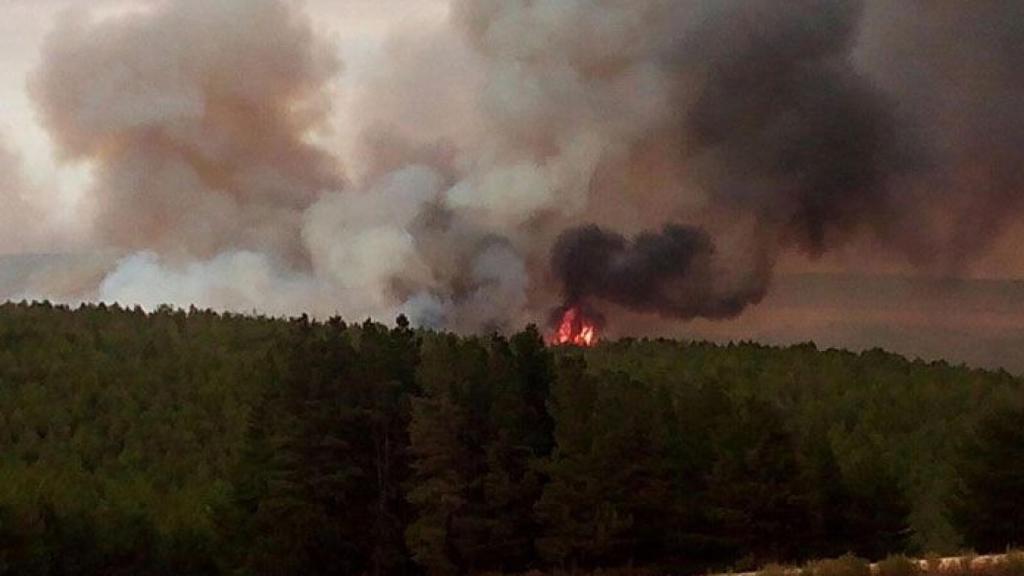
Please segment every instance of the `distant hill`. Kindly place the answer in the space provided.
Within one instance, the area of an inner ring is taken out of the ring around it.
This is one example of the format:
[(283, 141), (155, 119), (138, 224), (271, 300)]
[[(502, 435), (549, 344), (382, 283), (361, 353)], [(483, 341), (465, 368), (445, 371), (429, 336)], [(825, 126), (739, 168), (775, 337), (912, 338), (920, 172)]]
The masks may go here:
[(615, 328), (618, 333), (700, 338), (721, 342), (749, 340), (781, 345), (813, 341), (820, 346), (862, 350), (880, 347), (909, 356), (989, 368), (1004, 368), (1015, 373), (1024, 373), (1024, 282), (1013, 280), (990, 280), (968, 279), (947, 280), (896, 276), (869, 276), (834, 274), (804, 274), (778, 277), (766, 300), (734, 320), (717, 322), (699, 321), (689, 323), (667, 322), (653, 324), (645, 317)]

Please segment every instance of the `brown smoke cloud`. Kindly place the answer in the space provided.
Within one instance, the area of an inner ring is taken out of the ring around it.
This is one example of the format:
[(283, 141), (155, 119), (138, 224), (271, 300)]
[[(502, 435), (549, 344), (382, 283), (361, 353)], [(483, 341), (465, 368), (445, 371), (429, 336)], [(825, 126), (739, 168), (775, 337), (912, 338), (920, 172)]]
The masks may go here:
[(340, 70), (332, 48), (315, 37), (308, 20), (284, 3), (272, 0), (178, 1), (155, 4), (147, 11), (97, 21), (88, 14), (68, 14), (49, 37), (32, 89), (44, 123), (61, 154), (68, 160), (92, 162), (97, 174), (93, 194), (100, 207), (96, 227), (102, 241), (131, 250), (151, 250), (182, 257), (209, 257), (228, 249), (255, 249), (291, 259), (301, 254), (298, 238), (302, 212), (322, 189), (339, 186), (342, 181), (334, 158), (307, 142), (311, 133), (325, 124), (331, 106), (326, 83)]

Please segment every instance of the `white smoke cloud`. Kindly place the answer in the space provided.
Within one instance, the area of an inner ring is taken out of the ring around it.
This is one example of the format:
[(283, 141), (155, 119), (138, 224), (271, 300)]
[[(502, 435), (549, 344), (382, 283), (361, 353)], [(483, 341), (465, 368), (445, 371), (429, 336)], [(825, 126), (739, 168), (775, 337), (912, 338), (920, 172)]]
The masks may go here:
[(461, 306), (460, 311), (465, 319), (463, 329), (474, 329), (480, 326), (491, 327), (504, 325), (510, 318), (514, 321), (521, 320), (513, 315), (524, 310), (527, 303), (528, 273), (520, 255), (506, 245), (495, 245), (486, 249), (477, 256), (472, 265), (471, 274), (476, 287)]
[(266, 255), (249, 252), (224, 253), (208, 261), (195, 261), (181, 267), (170, 266), (162, 262), (157, 253), (143, 252), (128, 257), (119, 262), (117, 269), (104, 279), (99, 289), (99, 297), (101, 301), (137, 304), (151, 310), (168, 303), (239, 312), (261, 312), (284, 315), (318, 302), (315, 286), (306, 279), (282, 275)]
[(303, 234), (316, 274), (339, 290), (352, 295), (349, 299), (358, 314), (385, 309), (397, 299), (392, 285), (399, 280), (421, 288), (430, 287), (434, 282), (431, 268), (420, 253), (417, 241), (410, 228), (425, 206), (436, 201), (442, 187), (442, 179), (433, 170), (422, 166), (411, 166), (388, 175), (370, 189), (326, 194), (307, 211)]

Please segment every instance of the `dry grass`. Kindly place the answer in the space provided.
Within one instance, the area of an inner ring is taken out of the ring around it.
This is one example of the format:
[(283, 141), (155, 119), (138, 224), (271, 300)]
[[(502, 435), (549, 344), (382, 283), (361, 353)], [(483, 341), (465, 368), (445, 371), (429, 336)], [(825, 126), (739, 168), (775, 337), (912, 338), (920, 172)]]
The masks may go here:
[(817, 561), (807, 564), (800, 572), (800, 576), (871, 576), (872, 572), (871, 566), (867, 561), (851, 555), (847, 555), (836, 559), (830, 559)]
[[(1004, 555), (986, 556), (973, 555), (954, 558), (931, 557), (919, 560), (901, 556), (893, 556), (873, 565), (862, 559), (849, 555), (834, 559), (818, 560), (801, 567), (796, 567), (773, 564), (767, 566), (756, 572), (734, 573), (730, 576), (1024, 576), (1024, 552), (1012, 552)], [(520, 576), (678, 576), (648, 569), (626, 567), (585, 572), (558, 571), (547, 573), (532, 571)], [(505, 576), (500, 574), (486, 574), (481, 576)]]
[(878, 563), (875, 567), (875, 573), (879, 576), (921, 576), (924, 571), (920, 561), (914, 560), (902, 555), (892, 556)]
[(848, 555), (837, 559), (822, 560), (809, 563), (803, 568), (787, 568), (771, 564), (755, 574), (758, 576), (1010, 576), (1024, 576), (1024, 552), (1012, 552), (1004, 555), (982, 556), (967, 556), (956, 558), (943, 558), (931, 557), (924, 560), (916, 560), (901, 556), (893, 556), (872, 566), (863, 560)]

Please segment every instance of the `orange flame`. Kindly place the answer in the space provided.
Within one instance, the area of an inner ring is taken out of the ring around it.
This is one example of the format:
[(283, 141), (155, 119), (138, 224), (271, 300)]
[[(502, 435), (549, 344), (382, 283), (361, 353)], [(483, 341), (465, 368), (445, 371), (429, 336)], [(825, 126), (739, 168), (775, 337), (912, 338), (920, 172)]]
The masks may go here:
[(554, 345), (569, 345), (585, 347), (590, 347), (596, 345), (598, 341), (597, 326), (586, 318), (577, 307), (571, 307), (566, 309), (553, 338)]

